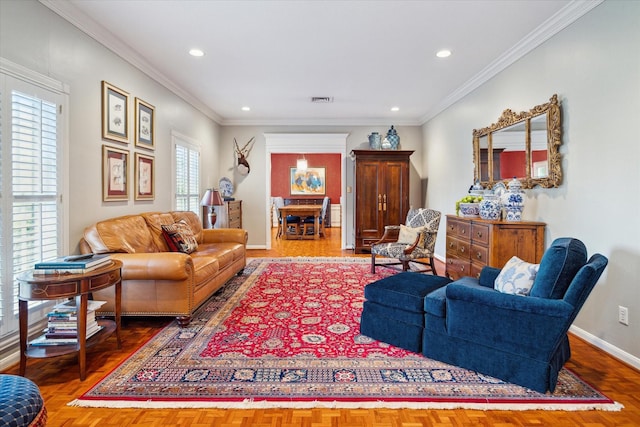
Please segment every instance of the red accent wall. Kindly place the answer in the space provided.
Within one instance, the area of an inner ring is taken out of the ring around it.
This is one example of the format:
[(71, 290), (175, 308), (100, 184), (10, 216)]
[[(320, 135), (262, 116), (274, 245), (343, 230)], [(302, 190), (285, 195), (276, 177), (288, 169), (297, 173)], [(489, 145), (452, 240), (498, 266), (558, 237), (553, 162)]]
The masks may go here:
[[(525, 176), (525, 151), (505, 151), (500, 154), (500, 173), (502, 178), (505, 179), (516, 177), (520, 178)], [(535, 162), (545, 160), (547, 152), (546, 150), (534, 150), (532, 153), (532, 161)]]
[[(319, 198), (325, 196), (313, 195), (306, 196), (300, 195), (291, 196), (290, 185), (290, 167), (296, 167), (297, 159), (302, 157), (302, 154), (274, 153), (271, 156), (271, 197), (280, 196), (284, 198)], [(308, 167), (322, 167), (326, 168), (325, 172), (326, 184), (326, 196), (330, 196), (330, 203), (335, 204), (340, 202), (342, 184), (341, 183), (341, 155), (336, 153), (319, 154), (305, 154), (304, 157), (308, 163)]]

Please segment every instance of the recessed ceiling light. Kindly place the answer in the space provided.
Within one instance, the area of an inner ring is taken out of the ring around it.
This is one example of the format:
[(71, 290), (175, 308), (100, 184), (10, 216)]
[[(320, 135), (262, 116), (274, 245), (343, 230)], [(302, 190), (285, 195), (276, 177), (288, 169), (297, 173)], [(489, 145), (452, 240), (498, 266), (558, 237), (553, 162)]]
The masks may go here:
[(396, 106), (392, 106), (390, 110), (394, 112), (395, 112), (399, 111), (399, 107)]
[(445, 58), (450, 56), (452, 52), (450, 50), (445, 49), (438, 51), (436, 54), (437, 57), (441, 58)]
[(251, 110), (249, 106), (244, 106), (240, 109), (243, 111), (249, 111)]
[(195, 57), (200, 57), (204, 56), (204, 52), (201, 50), (196, 48), (192, 48), (194, 49), (189, 50), (189, 54)]

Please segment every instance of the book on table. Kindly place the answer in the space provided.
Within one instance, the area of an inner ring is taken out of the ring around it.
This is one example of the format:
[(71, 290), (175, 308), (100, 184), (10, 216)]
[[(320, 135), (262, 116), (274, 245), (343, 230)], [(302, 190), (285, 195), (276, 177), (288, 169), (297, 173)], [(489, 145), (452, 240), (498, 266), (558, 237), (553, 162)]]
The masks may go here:
[[(68, 345), (77, 344), (78, 329), (77, 328), (77, 311), (75, 303), (75, 298), (56, 305), (52, 311), (48, 313), (47, 327), (44, 331), (44, 334), (31, 341), (29, 345), (38, 346)], [(103, 328), (98, 324), (95, 311), (107, 302), (103, 301), (88, 300), (87, 316), (86, 339), (87, 339), (99, 332)]]
[(39, 262), (34, 265), (34, 269), (68, 268), (89, 268), (93, 266), (100, 265), (107, 263), (110, 258), (110, 254), (87, 254), (85, 255), (73, 255), (63, 256)]
[(86, 254), (87, 258), (76, 259), (82, 255), (75, 256), (65, 256), (36, 263), (34, 266), (33, 275), (72, 274), (81, 274), (86, 273), (101, 267), (110, 262), (110, 254)]

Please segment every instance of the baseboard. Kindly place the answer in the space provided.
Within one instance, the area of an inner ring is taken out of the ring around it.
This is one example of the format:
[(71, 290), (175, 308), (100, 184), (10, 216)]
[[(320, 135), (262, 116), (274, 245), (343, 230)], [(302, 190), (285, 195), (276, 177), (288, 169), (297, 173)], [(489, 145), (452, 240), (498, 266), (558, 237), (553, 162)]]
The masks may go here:
[(572, 325), (568, 331), (592, 345), (602, 350), (613, 357), (634, 368), (640, 371), (640, 358), (628, 353), (613, 345), (582, 329)]
[(266, 249), (266, 245), (248, 245), (247, 244), (246, 249), (253, 249), (264, 250)]

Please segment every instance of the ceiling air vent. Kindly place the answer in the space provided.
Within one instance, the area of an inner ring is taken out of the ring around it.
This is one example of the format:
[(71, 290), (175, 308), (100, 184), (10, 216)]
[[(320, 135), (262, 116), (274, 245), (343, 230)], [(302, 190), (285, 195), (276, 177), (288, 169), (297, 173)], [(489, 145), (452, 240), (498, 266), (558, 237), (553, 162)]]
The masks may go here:
[(333, 97), (311, 97), (311, 102), (314, 103), (332, 103), (333, 101)]

